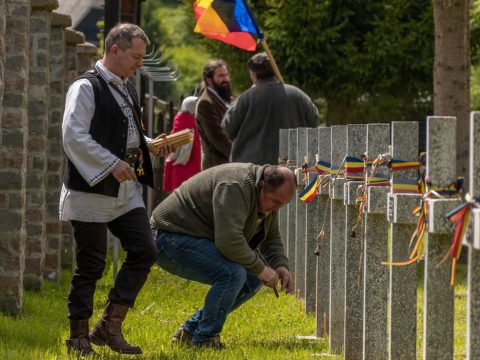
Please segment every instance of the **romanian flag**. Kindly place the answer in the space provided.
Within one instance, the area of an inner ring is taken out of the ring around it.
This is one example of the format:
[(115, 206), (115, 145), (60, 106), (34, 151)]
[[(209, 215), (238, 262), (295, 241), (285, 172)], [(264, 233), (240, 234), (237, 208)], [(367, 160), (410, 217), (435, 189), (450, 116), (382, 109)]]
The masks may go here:
[(312, 180), (308, 186), (298, 195), (299, 198), (307, 204), (311, 202), (318, 194), (320, 182), (320, 180), (318, 176), (313, 180)]
[(202, 34), (207, 37), (221, 41), (235, 46), (245, 50), (252, 51), (256, 51), (256, 41), (252, 34), (262, 39), (263, 35), (256, 24), (247, 5), (244, 0), (194, 0), (193, 6), (195, 17), (197, 21), (194, 32)]

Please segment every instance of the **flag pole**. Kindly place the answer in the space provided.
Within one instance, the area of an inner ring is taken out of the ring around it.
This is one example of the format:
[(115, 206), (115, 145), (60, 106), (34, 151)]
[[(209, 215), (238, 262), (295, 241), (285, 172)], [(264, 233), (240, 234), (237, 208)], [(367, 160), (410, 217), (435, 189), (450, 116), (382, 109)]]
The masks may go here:
[(258, 26), (252, 11), (247, 1), (246, 0), (242, 0), (243, 3), (249, 15), (256, 30), (261, 44), (268, 57), (273, 70), (277, 78), (280, 82), (285, 83), (274, 58), (269, 48), (264, 35), (263, 33)]
[(273, 70), (276, 76), (281, 83), (284, 83), (284, 81), (276, 62), (272, 54), (271, 53), (265, 38), (263, 37), (264, 38), (260, 39), (260, 42), (268, 57), (271, 64)]

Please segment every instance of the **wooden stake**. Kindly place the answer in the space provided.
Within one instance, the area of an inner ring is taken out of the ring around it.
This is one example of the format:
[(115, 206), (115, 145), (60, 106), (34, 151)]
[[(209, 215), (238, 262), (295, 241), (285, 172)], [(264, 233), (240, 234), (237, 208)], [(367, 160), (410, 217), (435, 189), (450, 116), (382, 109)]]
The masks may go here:
[(277, 65), (273, 56), (269, 48), (265, 38), (264, 38), (260, 40), (260, 42), (262, 46), (269, 58), (274, 72), (276, 76), (280, 82), (284, 83), (283, 77), (282, 76)]

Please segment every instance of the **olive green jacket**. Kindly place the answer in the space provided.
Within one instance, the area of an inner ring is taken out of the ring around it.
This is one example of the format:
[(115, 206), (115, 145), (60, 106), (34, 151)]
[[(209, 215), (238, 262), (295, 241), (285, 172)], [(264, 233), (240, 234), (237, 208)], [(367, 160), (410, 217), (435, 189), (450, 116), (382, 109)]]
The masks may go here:
[(280, 266), (288, 267), (288, 260), (285, 256), (278, 225), (278, 215), (275, 211), (262, 218), (258, 213), (259, 182), (263, 174), (264, 166), (234, 163), (217, 166), (204, 171), (186, 181), (157, 206), (152, 215), (151, 222), (153, 227), (157, 228), (161, 231), (184, 234), (213, 241), (218, 249), (226, 258), (243, 266), (250, 272), (257, 274), (267, 265), (275, 269)]

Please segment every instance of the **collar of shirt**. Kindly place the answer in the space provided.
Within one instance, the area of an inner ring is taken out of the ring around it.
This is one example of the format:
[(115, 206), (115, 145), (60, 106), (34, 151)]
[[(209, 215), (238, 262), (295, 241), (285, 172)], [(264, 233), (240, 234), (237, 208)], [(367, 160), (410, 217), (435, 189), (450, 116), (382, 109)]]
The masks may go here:
[(123, 80), (119, 77), (106, 68), (101, 62), (101, 60), (98, 60), (95, 65), (95, 68), (104, 79), (107, 83), (113, 82), (114, 84), (124, 86), (128, 83), (128, 79)]

